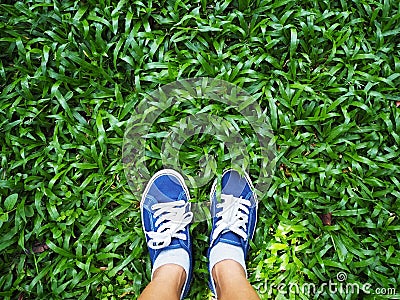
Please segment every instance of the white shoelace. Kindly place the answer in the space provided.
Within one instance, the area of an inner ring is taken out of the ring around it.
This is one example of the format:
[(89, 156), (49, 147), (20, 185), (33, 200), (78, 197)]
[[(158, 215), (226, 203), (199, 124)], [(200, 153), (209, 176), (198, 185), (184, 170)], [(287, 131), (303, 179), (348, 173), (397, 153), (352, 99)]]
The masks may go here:
[(216, 228), (213, 233), (212, 240), (215, 240), (223, 231), (227, 229), (235, 233), (241, 237), (245, 240), (247, 240), (247, 232), (246, 234), (248, 220), (249, 208), (247, 208), (251, 205), (251, 201), (241, 198), (237, 198), (232, 195), (220, 194), (223, 202), (216, 205), (217, 208), (222, 208), (222, 210), (216, 214), (216, 218), (220, 218), (216, 224)]
[(186, 212), (186, 209), (189, 203), (182, 200), (155, 204), (151, 207), (154, 212), (154, 218), (157, 218), (155, 225), (156, 227), (162, 224), (156, 231), (146, 232), (150, 239), (147, 244), (150, 248), (155, 249), (160, 249), (168, 246), (171, 242), (172, 238), (176, 238), (186, 240), (186, 235), (180, 231), (184, 230), (187, 225), (192, 221), (193, 215), (192, 211)]

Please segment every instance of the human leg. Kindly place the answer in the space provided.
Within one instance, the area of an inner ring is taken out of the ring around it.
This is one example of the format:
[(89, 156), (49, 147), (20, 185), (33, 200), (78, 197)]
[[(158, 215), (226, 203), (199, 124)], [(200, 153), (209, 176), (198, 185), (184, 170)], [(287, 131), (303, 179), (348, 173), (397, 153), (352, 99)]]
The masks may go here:
[(160, 267), (156, 270), (154, 272), (152, 280), (143, 291), (138, 300), (153, 300), (157, 299), (170, 300), (179, 300), (181, 295), (183, 286), (186, 280), (186, 272), (181, 266), (173, 264), (167, 264)]
[(219, 300), (244, 300), (242, 299), (251, 300), (258, 300), (260, 299), (258, 295), (247, 279), (246, 274), (242, 266), (237, 262), (231, 259), (227, 259), (219, 262), (214, 267), (212, 271), (212, 277), (215, 283), (216, 291)]

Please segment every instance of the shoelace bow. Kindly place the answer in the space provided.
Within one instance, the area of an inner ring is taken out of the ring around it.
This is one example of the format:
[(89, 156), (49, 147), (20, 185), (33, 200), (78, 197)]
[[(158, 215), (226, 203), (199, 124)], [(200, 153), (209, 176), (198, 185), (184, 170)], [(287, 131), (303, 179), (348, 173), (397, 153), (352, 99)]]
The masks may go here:
[(249, 211), (250, 201), (242, 198), (238, 198), (231, 195), (221, 194), (221, 198), (223, 202), (217, 204), (216, 208), (222, 208), (222, 210), (216, 214), (216, 218), (220, 218), (216, 224), (216, 228), (213, 233), (212, 240), (214, 240), (226, 229), (231, 231), (235, 233), (241, 237), (245, 240), (247, 239), (247, 234), (246, 234), (248, 218)]
[(146, 232), (149, 237), (148, 246), (153, 249), (159, 249), (169, 246), (173, 238), (176, 238), (186, 240), (186, 235), (180, 231), (184, 230), (187, 225), (192, 221), (193, 215), (191, 211), (186, 212), (186, 209), (189, 203), (182, 200), (178, 200), (180, 201), (175, 201), (155, 204), (151, 207), (154, 211), (154, 218), (156, 218), (155, 227), (161, 225), (156, 231)]

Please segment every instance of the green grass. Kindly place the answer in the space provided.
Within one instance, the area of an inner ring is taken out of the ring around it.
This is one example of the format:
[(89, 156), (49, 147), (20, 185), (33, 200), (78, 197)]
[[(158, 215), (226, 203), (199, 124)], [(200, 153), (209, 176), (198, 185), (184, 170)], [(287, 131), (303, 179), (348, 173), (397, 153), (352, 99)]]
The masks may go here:
[[(150, 265), (140, 221), (137, 198), (130, 191), (121, 159), (124, 132), (132, 112), (145, 95), (160, 86), (180, 79), (205, 76), (222, 79), (242, 87), (253, 96), (268, 115), (275, 138), (278, 161), (270, 188), (260, 200), (258, 225), (248, 262), (249, 278), (263, 299), (383, 299), (373, 294), (376, 288), (396, 288), (400, 294), (400, 106), (400, 4), (397, 0), (309, 1), (278, 0), (274, 1), (106, 1), (30, 1), (18, 2), (2, 0), (0, 8), (0, 299), (135, 299), (150, 279)], [(319, 285), (335, 279), (339, 270), (348, 273), (347, 283), (371, 284), (371, 294), (332, 294), (327, 287), (317, 295), (295, 294), (279, 294), (277, 289), (268, 290), (266, 284), (313, 283)], [(209, 298), (206, 254), (210, 222), (195, 222), (191, 228), (195, 239), (195, 261), (194, 281), (188, 299), (205, 299)], [(208, 151), (215, 156), (218, 171), (228, 166), (220, 146), (212, 137), (205, 135), (185, 142), (179, 159), (190, 177), (201, 169), (198, 160)], [(199, 99), (186, 105), (184, 111), (173, 106), (162, 115), (164, 119), (154, 123), (153, 132), (166, 131), (181, 119), (199, 112), (208, 101)], [(234, 110), (215, 103), (208, 111), (240, 125), (250, 145), (257, 142), (249, 127)], [(161, 157), (162, 137), (153, 136), (148, 142), (147, 168), (153, 173), (162, 167)], [(207, 201), (210, 184), (190, 190), (195, 202)], [(332, 225), (322, 224), (320, 215), (332, 212)], [(249, 147), (252, 156), (257, 157), (257, 148)], [(252, 167), (257, 172), (256, 158)]]

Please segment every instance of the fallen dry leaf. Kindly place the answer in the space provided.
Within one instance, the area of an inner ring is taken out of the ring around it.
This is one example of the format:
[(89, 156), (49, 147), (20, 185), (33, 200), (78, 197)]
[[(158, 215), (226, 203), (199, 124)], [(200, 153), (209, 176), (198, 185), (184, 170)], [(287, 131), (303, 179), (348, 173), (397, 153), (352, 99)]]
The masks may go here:
[(330, 226), (332, 223), (332, 213), (329, 213), (325, 214), (321, 214), (321, 216), (320, 216), (324, 225)]
[(35, 253), (41, 253), (49, 249), (49, 247), (44, 243), (36, 243), (32, 248), (32, 252)]

